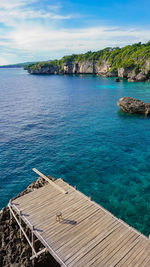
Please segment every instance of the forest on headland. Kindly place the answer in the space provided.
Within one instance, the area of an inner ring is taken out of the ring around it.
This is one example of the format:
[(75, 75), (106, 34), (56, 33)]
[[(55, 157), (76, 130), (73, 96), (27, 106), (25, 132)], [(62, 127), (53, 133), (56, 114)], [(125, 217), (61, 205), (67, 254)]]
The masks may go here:
[(25, 69), (28, 69), (29, 73), (34, 74), (87, 74), (97, 74), (102, 75), (108, 77), (119, 77), (126, 78), (130, 81), (142, 81), (150, 79), (150, 41), (144, 44), (140, 42), (132, 45), (128, 45), (122, 48), (118, 47), (113, 47), (115, 48), (108, 47), (102, 50), (95, 52), (88, 51), (87, 53), (79, 54), (74, 54), (62, 57), (60, 60), (56, 60), (40, 62), (35, 64), (30, 64), (25, 66)]

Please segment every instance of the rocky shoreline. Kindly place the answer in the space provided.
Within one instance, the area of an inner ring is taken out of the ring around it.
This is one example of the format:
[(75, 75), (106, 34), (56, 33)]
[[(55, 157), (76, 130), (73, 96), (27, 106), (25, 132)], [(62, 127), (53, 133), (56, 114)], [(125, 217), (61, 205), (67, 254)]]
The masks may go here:
[(35, 68), (28, 68), (28, 72), (31, 74), (83, 74), (90, 74), (97, 75), (105, 77), (119, 77), (125, 79), (126, 79), (130, 82), (150, 81), (149, 68), (150, 70), (150, 61), (146, 60), (142, 68), (141, 69), (123, 68), (119, 68), (115, 71), (111, 71), (111, 64), (105, 60), (103, 60), (101, 64), (98, 64), (98, 61), (73, 62), (69, 62), (62, 65), (64, 66), (54, 65), (54, 66), (50, 64), (46, 66), (42, 66), (41, 63), (37, 64)]
[[(33, 266), (40, 267), (58, 267), (60, 266), (51, 255), (47, 252), (41, 254), (38, 258), (34, 260), (34, 264), (30, 259), (30, 257), (32, 253), (31, 249), (28, 243), (24, 237), (20, 241), (20, 233), (19, 228), (17, 224), (14, 219), (10, 220), (10, 214), (9, 209), (10, 208), (6, 207), (0, 211), (0, 266), (5, 267), (29, 267)], [(16, 197), (19, 197), (30, 192), (47, 184), (47, 183), (43, 178), (39, 178), (34, 182), (27, 187), (23, 192), (19, 193), (20, 194)], [(38, 241), (36, 243), (36, 248), (39, 250), (43, 248), (42, 244)], [(24, 225), (26, 232), (30, 235), (29, 229)]]
[(89, 74), (102, 76), (107, 77), (117, 77), (121, 78), (126, 79), (130, 82), (150, 81), (150, 41), (146, 43), (141, 43), (141, 42), (130, 45), (127, 45), (123, 47), (107, 47), (101, 50), (95, 51), (89, 51), (85, 53), (68, 55), (63, 56), (61, 59), (56, 59), (47, 61), (39, 62), (35, 64), (30, 64), (25, 66), (25, 69), (31, 74)]

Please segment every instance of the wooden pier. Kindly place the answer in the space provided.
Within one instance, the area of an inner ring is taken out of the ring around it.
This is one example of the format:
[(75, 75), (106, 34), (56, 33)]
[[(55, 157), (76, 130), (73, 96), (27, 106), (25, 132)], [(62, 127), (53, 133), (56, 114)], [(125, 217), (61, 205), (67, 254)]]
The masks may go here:
[[(11, 214), (16, 220), (20, 227), (20, 230), (26, 238), (32, 249), (32, 254), (31, 259), (38, 256), (47, 249), (61, 266), (72, 266), (79, 267), (98, 266), (102, 267), (109, 266), (127, 266), (138, 266), (143, 267), (145, 266), (150, 267), (150, 240), (146, 237), (116, 217), (86, 196), (65, 182), (60, 178), (53, 182), (34, 168), (34, 171), (49, 182), (48, 184), (8, 203)], [(34, 249), (34, 237), (40, 240), (44, 247), (44, 249), (38, 252)], [(32, 240), (30, 240), (22, 226), (22, 221), (31, 229), (32, 235)]]

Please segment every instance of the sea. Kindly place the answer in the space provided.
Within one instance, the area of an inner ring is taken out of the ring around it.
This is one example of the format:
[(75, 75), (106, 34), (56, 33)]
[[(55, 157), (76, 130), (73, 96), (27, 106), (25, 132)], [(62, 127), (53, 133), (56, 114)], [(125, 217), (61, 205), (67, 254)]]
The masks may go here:
[(150, 82), (129, 83), (125, 80), (116, 83), (113, 78), (106, 78), (90, 75), (31, 75), (22, 69), (6, 69), (0, 69), (0, 209), (6, 206), (10, 199), (26, 188), (32, 182), (39, 178), (31, 169), (36, 168), (43, 173), (57, 178), (61, 177), (72, 186), (76, 185), (78, 189), (108, 210), (116, 216), (146, 235), (150, 235), (150, 118), (140, 115), (123, 113), (117, 105), (117, 101), (122, 97), (127, 96), (134, 97), (150, 103)]

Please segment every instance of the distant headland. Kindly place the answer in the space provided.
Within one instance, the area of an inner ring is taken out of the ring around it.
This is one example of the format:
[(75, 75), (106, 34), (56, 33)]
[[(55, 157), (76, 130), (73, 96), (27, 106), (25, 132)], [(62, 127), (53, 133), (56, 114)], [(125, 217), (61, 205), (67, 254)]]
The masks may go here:
[(36, 64), (38, 62), (27, 62), (23, 63), (12, 64), (6, 65), (0, 65), (0, 68), (22, 68), (26, 69), (27, 66)]
[(132, 45), (128, 45), (122, 48), (117, 47), (113, 48), (109, 47), (99, 51), (95, 52), (90, 51), (86, 53), (82, 54), (74, 54), (69, 56), (65, 56), (59, 60), (40, 62), (39, 63), (26, 65), (25, 67), (30, 74), (94, 74), (106, 77), (119, 77), (127, 79), (129, 82), (133, 82), (150, 80), (150, 41), (144, 44), (138, 43)]

